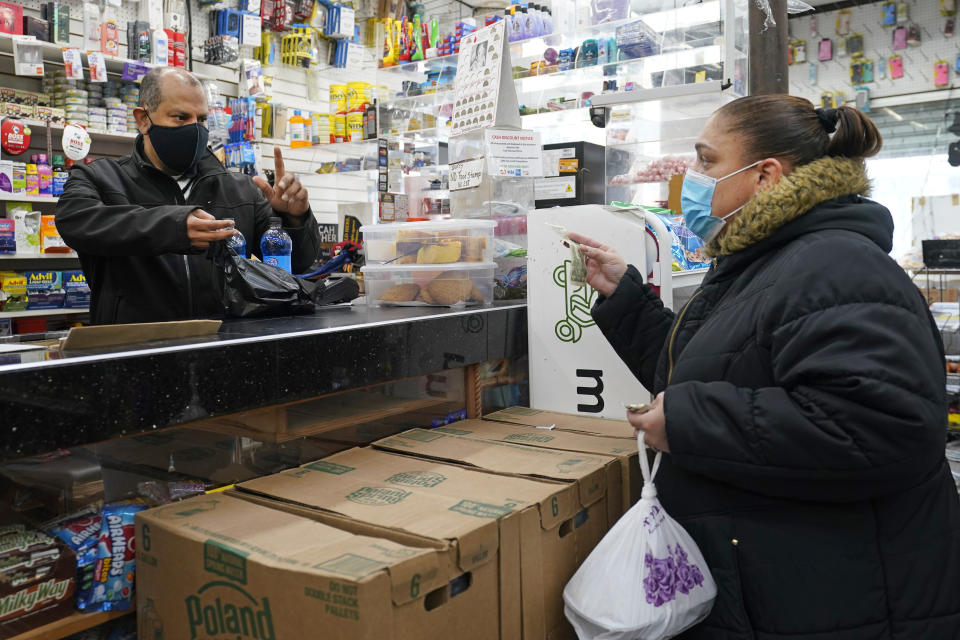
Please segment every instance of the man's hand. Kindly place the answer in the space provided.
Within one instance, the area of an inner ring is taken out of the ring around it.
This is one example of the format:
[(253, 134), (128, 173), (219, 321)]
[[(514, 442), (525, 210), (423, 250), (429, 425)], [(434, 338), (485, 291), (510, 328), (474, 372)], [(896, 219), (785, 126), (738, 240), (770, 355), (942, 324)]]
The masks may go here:
[[(217, 220), (213, 215), (200, 209), (196, 209), (187, 216), (187, 236), (192, 247), (200, 249), (207, 249), (212, 242), (225, 240), (235, 235), (234, 224), (234, 220)], [(225, 231), (222, 229), (230, 229)]]
[(253, 182), (263, 193), (275, 211), (297, 218), (303, 216), (309, 208), (308, 193), (294, 173), (286, 174), (281, 151), (279, 147), (274, 147), (275, 176), (273, 188), (262, 176), (253, 177)]
[(662, 391), (652, 402), (648, 411), (640, 414), (627, 411), (627, 419), (634, 428), (634, 435), (638, 436), (641, 430), (644, 434), (644, 441), (647, 446), (663, 452), (669, 452), (665, 423), (664, 402), (664, 395)]

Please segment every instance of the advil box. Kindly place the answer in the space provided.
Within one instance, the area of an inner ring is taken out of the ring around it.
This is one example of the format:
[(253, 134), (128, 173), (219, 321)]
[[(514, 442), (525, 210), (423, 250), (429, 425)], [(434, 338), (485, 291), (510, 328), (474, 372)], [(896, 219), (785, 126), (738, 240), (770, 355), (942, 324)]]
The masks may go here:
[(466, 420), (435, 430), (443, 433), (541, 448), (602, 455), (615, 457), (619, 463), (616, 476), (608, 481), (607, 493), (614, 518), (611, 525), (640, 498), (643, 481), (638, 462), (638, 444), (636, 439), (631, 437), (618, 438), (503, 423), (486, 420)]
[(24, 274), (27, 280), (27, 289), (28, 293), (43, 293), (62, 290), (62, 275), (60, 271), (26, 271)]
[[(497, 475), (424, 459), (365, 448), (345, 451), (308, 465), (237, 485), (240, 495), (259, 497), (276, 508), (309, 510), (323, 522), (341, 520), (353, 526), (369, 525), (379, 535), (398, 542), (397, 536), (423, 536), (444, 545), (448, 558), (441, 575), (451, 583), (468, 585), (455, 595), (452, 588), (437, 596), (449, 608), (446, 626), (421, 629), (419, 639), (494, 640), (525, 640), (574, 637), (568, 625), (548, 635), (546, 582), (572, 575), (576, 565), (577, 539), (574, 519), (581, 510), (577, 485)], [(562, 612), (562, 600), (548, 603)]]
[(425, 600), (440, 583), (441, 550), (410, 547), (382, 538), (362, 536), (221, 493), (194, 498), (136, 514), (138, 637), (207, 640), (280, 640), (325, 637), (341, 640), (392, 640), (428, 637), (432, 628), (444, 629), (447, 610)]
[(67, 292), (89, 293), (89, 287), (82, 270), (62, 271), (62, 283), (63, 289)]

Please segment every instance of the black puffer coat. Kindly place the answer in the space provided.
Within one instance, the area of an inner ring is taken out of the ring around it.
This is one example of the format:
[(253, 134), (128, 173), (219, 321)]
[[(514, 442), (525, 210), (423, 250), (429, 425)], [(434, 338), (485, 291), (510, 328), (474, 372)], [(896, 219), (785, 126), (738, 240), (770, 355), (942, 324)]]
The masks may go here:
[(696, 539), (718, 585), (718, 596), (710, 617), (682, 638), (720, 640), (951, 640), (960, 638), (960, 501), (944, 455), (946, 415), (944, 361), (939, 334), (916, 287), (889, 257), (893, 226), (888, 210), (857, 195), (867, 188), (861, 162), (822, 160), (796, 170), (789, 179), (753, 200), (723, 237), (730, 254), (721, 256), (688, 306), (674, 318), (632, 266), (614, 294), (596, 304), (593, 317), (623, 359), (651, 392), (664, 391), (669, 450), (656, 482), (663, 505)]

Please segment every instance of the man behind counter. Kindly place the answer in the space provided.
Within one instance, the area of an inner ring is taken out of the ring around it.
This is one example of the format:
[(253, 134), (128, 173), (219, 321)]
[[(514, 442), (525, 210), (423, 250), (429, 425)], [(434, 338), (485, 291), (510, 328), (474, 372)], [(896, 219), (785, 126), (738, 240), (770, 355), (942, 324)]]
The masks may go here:
[(103, 159), (73, 167), (56, 210), (57, 229), (68, 245), (77, 251), (91, 291), (91, 321), (95, 324), (166, 321), (214, 316), (223, 313), (212, 282), (214, 264), (203, 255), (210, 243), (231, 237), (233, 224), (243, 234), (249, 251), (262, 259), (259, 248), (261, 235), (268, 229), (270, 217), (279, 216), (293, 241), (292, 267), (295, 274), (306, 271), (319, 255), (319, 228), (310, 210), (307, 191), (293, 174), (285, 174), (280, 149), (275, 149), (275, 182), (272, 188), (265, 179), (228, 172), (207, 147), (207, 105), (201, 83), (184, 69), (164, 67), (149, 71), (141, 81), (140, 106), (133, 111), (140, 131), (133, 154), (116, 159)]

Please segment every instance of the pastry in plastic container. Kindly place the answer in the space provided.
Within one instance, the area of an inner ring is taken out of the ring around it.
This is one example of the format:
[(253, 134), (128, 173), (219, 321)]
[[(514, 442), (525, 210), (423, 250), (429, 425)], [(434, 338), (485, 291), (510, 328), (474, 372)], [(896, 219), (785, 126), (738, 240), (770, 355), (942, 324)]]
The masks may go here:
[(495, 263), (457, 263), (441, 265), (368, 265), (362, 268), (368, 304), (376, 306), (434, 306), (453, 307), (489, 304), (493, 298), (493, 278), (496, 267)]

